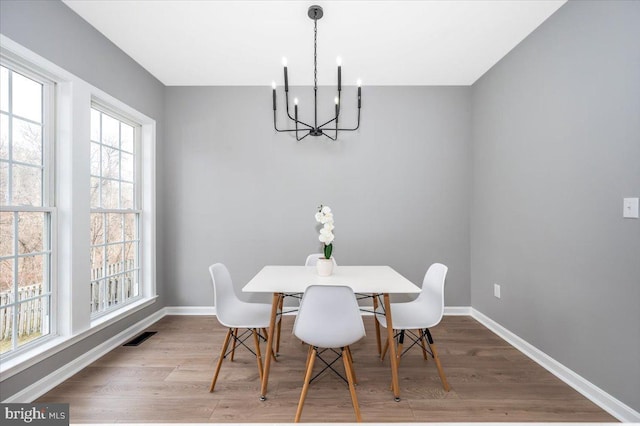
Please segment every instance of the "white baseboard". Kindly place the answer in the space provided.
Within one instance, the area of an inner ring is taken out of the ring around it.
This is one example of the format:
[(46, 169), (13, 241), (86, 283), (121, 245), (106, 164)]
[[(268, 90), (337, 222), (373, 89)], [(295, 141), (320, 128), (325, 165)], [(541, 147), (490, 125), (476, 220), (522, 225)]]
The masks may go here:
[(640, 423), (640, 413), (612, 396), (562, 364), (527, 342), (482, 313), (475, 309), (471, 308), (471, 316), (483, 325), (513, 346), (534, 361), (597, 405), (622, 422)]
[[(164, 308), (166, 315), (216, 315), (215, 307), (207, 306), (172, 306)], [(470, 306), (447, 306), (444, 311), (444, 315), (453, 316), (470, 316), (472, 309)], [(373, 310), (372, 306), (361, 306), (361, 308), (369, 311)], [(293, 311), (291, 312), (285, 312), (285, 315), (295, 315), (298, 311)], [(373, 315), (370, 312), (363, 312), (363, 316)]]
[(164, 307), (165, 315), (215, 315), (216, 313), (215, 307), (211, 306), (170, 306), (170, 307)]
[(444, 311), (444, 315), (447, 316), (471, 316), (472, 310), (473, 309), (469, 306), (445, 306)]
[(164, 309), (160, 309), (151, 315), (126, 329), (65, 365), (3, 401), (3, 403), (21, 403), (33, 401), (69, 378), (115, 348), (121, 345), (165, 316)]

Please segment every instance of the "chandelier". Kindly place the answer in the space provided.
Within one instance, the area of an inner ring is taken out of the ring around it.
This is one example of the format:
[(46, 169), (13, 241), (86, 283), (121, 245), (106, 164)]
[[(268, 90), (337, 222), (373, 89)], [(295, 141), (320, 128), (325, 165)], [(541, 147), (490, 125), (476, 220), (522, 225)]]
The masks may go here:
[(274, 81), (272, 85), (273, 111), (274, 127), (277, 132), (295, 132), (296, 140), (299, 141), (310, 135), (315, 136), (325, 136), (332, 140), (337, 140), (339, 131), (354, 131), (358, 129), (360, 124), (361, 94), (361, 81), (357, 80), (357, 104), (358, 110), (356, 127), (350, 128), (343, 128), (339, 127), (339, 121), (341, 109), (341, 61), (339, 57), (337, 60), (337, 75), (338, 79), (337, 88), (337, 95), (334, 100), (335, 104), (335, 116), (322, 124), (318, 125), (317, 96), (318, 85), (317, 80), (317, 21), (323, 17), (323, 10), (321, 6), (314, 5), (309, 7), (308, 11), (308, 15), (314, 22), (314, 120), (312, 125), (300, 120), (298, 113), (298, 99), (294, 98), (294, 113), (293, 118), (290, 114), (288, 92), (289, 92), (287, 63), (286, 58), (283, 58), (284, 73), (284, 86), (286, 113), (289, 120), (293, 121), (295, 125), (295, 129), (278, 129), (277, 125), (276, 110), (276, 85)]

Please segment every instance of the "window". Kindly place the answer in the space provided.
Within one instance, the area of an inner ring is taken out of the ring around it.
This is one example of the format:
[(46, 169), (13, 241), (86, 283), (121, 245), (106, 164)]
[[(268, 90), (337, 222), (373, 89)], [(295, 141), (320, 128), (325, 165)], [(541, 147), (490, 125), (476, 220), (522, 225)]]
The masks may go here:
[(156, 124), (153, 119), (0, 34), (0, 372), (4, 380), (156, 302), (155, 269), (155, 164)]
[(91, 208), (90, 233), (91, 267), (91, 308), (92, 316), (120, 307), (139, 296), (139, 260), (140, 186), (138, 176), (138, 153), (140, 126), (103, 109), (98, 104), (91, 107), (91, 180), (90, 184)]
[(54, 208), (52, 184), (52, 177), (53, 93), (53, 83), (44, 78), (3, 59), (0, 69), (0, 354), (6, 355), (52, 333), (53, 293), (52, 235)]

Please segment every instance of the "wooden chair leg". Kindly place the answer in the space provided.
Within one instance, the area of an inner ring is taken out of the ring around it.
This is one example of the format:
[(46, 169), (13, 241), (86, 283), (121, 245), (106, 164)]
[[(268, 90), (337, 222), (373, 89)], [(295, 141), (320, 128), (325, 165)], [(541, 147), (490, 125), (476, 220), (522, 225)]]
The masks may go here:
[(431, 349), (431, 352), (435, 362), (444, 390), (448, 392), (450, 388), (442, 367), (438, 354), (438, 352), (433, 339), (429, 330), (430, 329), (424, 329), (424, 336), (426, 336), (429, 345)]
[(351, 351), (349, 346), (344, 347), (344, 351), (346, 354), (348, 358), (349, 363), (351, 367), (352, 375), (352, 379), (355, 384), (357, 384), (357, 380), (355, 375), (355, 371), (353, 368), (353, 359)]
[(420, 336), (422, 350), (424, 359), (428, 361), (428, 356), (426, 348), (426, 341), (425, 337), (424, 332), (423, 330), (418, 330), (418, 332)]
[(215, 387), (218, 376), (229, 342), (232, 333), (232, 329), (229, 329), (227, 332), (216, 368), (213, 378), (211, 383), (209, 392), (213, 392)]
[(294, 422), (299, 423), (301, 415), (306, 396), (311, 379), (315, 358), (317, 354), (317, 350), (315, 348), (311, 348), (311, 351), (309, 355), (308, 363), (303, 386), (299, 402), (296, 413)]
[(305, 370), (308, 366), (311, 358), (313, 350), (313, 346), (309, 345), (308, 353), (305, 365)]
[(398, 365), (399, 366), (400, 359), (402, 355), (402, 351), (404, 340), (405, 335), (405, 331), (401, 329), (397, 346), (396, 353), (396, 357)]
[(439, 375), (445, 391), (449, 392), (450, 388), (444, 372), (441, 365), (438, 355), (437, 349), (434, 343), (431, 343), (430, 345)]
[(262, 380), (263, 376), (263, 366), (262, 357), (261, 353), (260, 348), (258, 333), (256, 329), (252, 329), (254, 340), (256, 352), (256, 356), (259, 374), (260, 380)]
[(384, 360), (384, 358), (388, 349), (389, 345), (389, 342), (388, 337), (385, 342), (385, 344), (382, 350), (381, 356), (381, 360)]
[(232, 362), (234, 361), (234, 357), (236, 346), (238, 335), (238, 330), (239, 329), (235, 328), (232, 333), (233, 340), (231, 353), (230, 356), (230, 361)]
[(348, 351), (348, 348), (343, 348), (343, 361), (345, 369), (350, 391), (352, 402), (356, 417), (357, 422), (361, 422), (362, 419), (355, 389), (354, 382), (355, 373), (353, 371)]

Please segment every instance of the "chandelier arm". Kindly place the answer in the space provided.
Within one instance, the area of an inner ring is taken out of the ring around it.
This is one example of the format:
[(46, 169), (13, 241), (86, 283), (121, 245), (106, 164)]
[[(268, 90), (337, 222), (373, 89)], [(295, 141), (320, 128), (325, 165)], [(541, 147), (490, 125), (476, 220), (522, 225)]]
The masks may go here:
[(273, 113), (273, 119), (274, 129), (278, 132), (282, 132), (285, 130), (281, 130), (277, 128), (276, 110), (274, 108)]
[(338, 117), (339, 116), (336, 116), (334, 117), (328, 121), (319, 126), (318, 125), (318, 129), (323, 130), (325, 126), (335, 121), (337, 121)]
[(358, 130), (358, 129), (360, 125), (360, 109), (358, 109), (358, 115), (357, 124), (355, 128), (340, 128), (338, 127), (334, 128), (330, 128), (322, 129), (324, 132), (324, 130), (343, 131), (353, 131)]
[(274, 129), (278, 132), (285, 132), (283, 133), (292, 132), (296, 132), (296, 137), (297, 141), (299, 141), (303, 139), (309, 135), (310, 134), (310, 130), (303, 130), (307, 132), (303, 137), (298, 137), (297, 133), (299, 132), (299, 129), (279, 129), (277, 128), (276, 119), (276, 112), (274, 109)]
[(340, 92), (338, 92), (338, 103), (336, 106), (336, 116), (324, 123), (319, 126), (318, 125), (318, 129), (323, 129), (324, 126), (333, 122), (334, 120), (337, 123), (339, 117), (340, 109), (340, 101), (341, 95), (340, 97)]
[(297, 141), (300, 141), (310, 135), (310, 131), (306, 131), (308, 132), (303, 136), (299, 138), (296, 136)]
[(310, 125), (302, 121), (298, 120), (297, 120), (290, 115), (289, 111), (288, 96), (288, 92), (285, 92), (285, 98), (286, 108), (286, 112), (288, 117), (291, 121), (299, 123), (309, 128), (309, 129), (313, 129), (313, 126)]
[(338, 101), (335, 107), (336, 116), (335, 117), (335, 123), (336, 128), (335, 133), (335, 140), (338, 140), (339, 117), (341, 106), (341, 94), (340, 69), (341, 67), (339, 65), (338, 70)]
[(323, 136), (325, 136), (333, 141), (336, 141), (337, 139), (337, 137), (333, 137), (323, 132)]
[(274, 129), (278, 132), (296, 132), (296, 130), (294, 129), (278, 129), (276, 123), (276, 111), (274, 111)]
[(312, 130), (313, 128), (313, 126), (307, 124), (299, 120), (297, 120), (293, 118), (291, 118), (291, 122), (292, 121), (297, 124), (299, 124), (298, 123), (307, 127), (307, 129), (302, 129), (305, 130)]
[[(295, 132), (295, 129), (275, 129), (279, 132)], [(309, 132), (306, 130), (305, 130), (305, 131)]]

